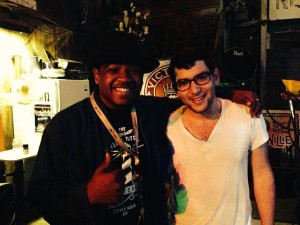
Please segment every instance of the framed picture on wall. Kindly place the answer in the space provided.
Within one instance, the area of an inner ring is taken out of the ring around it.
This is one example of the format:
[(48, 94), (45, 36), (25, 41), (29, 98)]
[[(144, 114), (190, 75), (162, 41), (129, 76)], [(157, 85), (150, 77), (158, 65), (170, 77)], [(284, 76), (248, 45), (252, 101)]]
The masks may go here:
[(272, 20), (295, 19), (299, 19), (300, 17), (300, 0), (269, 0), (269, 19)]
[(26, 7), (36, 10), (37, 9), (36, 0), (10, 0), (10, 1)]

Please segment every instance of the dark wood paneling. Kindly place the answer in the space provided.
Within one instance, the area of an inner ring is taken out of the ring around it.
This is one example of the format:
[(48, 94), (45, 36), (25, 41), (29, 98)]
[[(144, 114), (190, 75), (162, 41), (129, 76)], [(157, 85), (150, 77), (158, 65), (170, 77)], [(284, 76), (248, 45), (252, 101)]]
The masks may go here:
[(285, 86), (282, 82), (282, 79), (289, 79), (300, 80), (300, 32), (294, 31), (289, 32), (271, 33), (270, 40), (270, 48), (267, 52), (267, 66), (266, 89), (266, 98), (265, 100), (271, 108), (276, 109), (288, 109), (288, 104), (280, 99), (277, 93), (285, 90)]

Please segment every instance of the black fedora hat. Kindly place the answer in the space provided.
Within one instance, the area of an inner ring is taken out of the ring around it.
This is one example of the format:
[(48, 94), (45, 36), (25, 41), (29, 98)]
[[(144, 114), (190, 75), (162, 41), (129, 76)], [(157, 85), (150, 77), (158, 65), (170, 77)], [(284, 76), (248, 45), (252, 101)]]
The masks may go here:
[(150, 56), (146, 51), (141, 41), (136, 35), (118, 31), (108, 31), (102, 34), (94, 51), (90, 52), (87, 59), (89, 64), (93, 67), (97, 67), (101, 65), (110, 64), (124, 64), (135, 65), (140, 66), (144, 73), (150, 72), (159, 66), (159, 61), (155, 58)]

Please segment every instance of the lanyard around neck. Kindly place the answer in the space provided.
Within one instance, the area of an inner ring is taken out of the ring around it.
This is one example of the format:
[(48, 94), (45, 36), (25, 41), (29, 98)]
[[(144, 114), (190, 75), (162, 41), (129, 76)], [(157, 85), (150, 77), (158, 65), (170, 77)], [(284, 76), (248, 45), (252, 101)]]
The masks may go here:
[[(131, 155), (134, 156), (135, 160), (135, 164), (137, 165), (139, 164), (139, 160), (137, 155), (132, 152), (125, 144), (118, 134), (109, 121), (103, 112), (97, 104), (94, 98), (93, 92), (90, 96), (90, 100), (93, 107), (96, 113), (107, 129), (118, 144), (122, 149)], [(135, 139), (136, 151), (138, 155), (138, 131), (137, 114), (134, 106), (131, 110), (131, 115), (134, 133)]]

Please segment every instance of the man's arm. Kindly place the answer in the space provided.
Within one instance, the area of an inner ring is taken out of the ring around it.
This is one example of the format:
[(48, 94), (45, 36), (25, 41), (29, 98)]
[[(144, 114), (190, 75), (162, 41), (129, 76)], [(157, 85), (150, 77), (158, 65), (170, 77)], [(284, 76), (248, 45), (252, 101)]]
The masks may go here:
[(262, 106), (258, 98), (256, 93), (251, 91), (245, 90), (230, 89), (226, 88), (217, 87), (216, 90), (216, 92), (217, 96), (223, 98), (232, 100), (232, 101), (237, 103), (246, 105), (250, 107), (250, 113), (252, 117), (257, 117), (261, 114), (262, 110)]
[[(87, 100), (74, 110), (70, 109), (56, 115), (47, 126), (44, 131), (35, 163), (27, 189), (27, 199), (38, 211), (49, 224), (77, 224), (81, 223), (90, 224), (94, 224), (94, 220), (90, 210), (91, 210), (87, 194), (87, 186), (90, 176), (88, 172), (88, 168), (93, 168), (88, 159), (90, 159), (87, 148), (95, 145), (84, 145), (83, 141), (90, 142), (90, 140), (95, 140), (98, 134), (89, 124), (88, 129), (94, 130), (85, 136), (81, 134), (87, 133), (86, 127), (80, 122), (74, 122), (74, 117), (79, 121), (86, 121), (83, 123), (91, 124), (89, 120), (92, 117), (88, 114), (90, 110), (86, 112), (82, 110), (76, 111), (84, 104), (90, 103)], [(98, 150), (99, 158), (99, 163), (105, 159), (102, 154), (106, 151), (99, 146)]]
[(262, 225), (274, 225), (275, 197), (275, 187), (273, 174), (268, 158), (268, 150), (267, 143), (265, 143), (258, 148), (252, 151), (251, 159), (252, 163), (253, 182), (255, 199), (257, 204), (260, 217)]
[[(69, 183), (70, 179), (67, 174), (77, 175), (81, 174), (82, 164), (78, 164), (67, 159), (66, 152), (67, 146), (63, 144), (61, 140), (64, 135), (55, 129), (57, 123), (54, 127), (50, 122), (44, 131), (43, 136), (35, 162), (34, 168), (32, 172), (27, 191), (27, 199), (38, 211), (41, 216), (50, 224), (78, 224), (79, 221), (85, 221), (88, 223), (92, 224), (93, 220), (89, 210), (89, 206), (86, 191), (87, 181), (72, 185)], [(72, 164), (77, 173), (70, 172), (67, 166)]]

